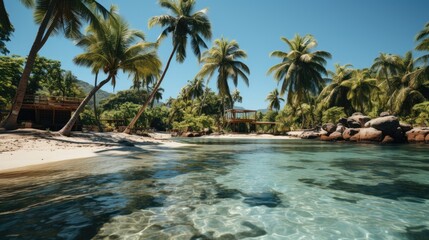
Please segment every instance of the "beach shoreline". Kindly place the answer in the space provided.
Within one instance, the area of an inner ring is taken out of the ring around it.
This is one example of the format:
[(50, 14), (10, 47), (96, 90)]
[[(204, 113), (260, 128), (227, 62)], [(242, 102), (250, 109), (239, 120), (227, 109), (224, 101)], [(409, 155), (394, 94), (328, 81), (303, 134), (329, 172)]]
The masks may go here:
[[(163, 133), (151, 133), (149, 137), (112, 132), (89, 132), (85, 133), (81, 132), (73, 132), (71, 137), (62, 136), (54, 132), (34, 129), (20, 129), (12, 131), (0, 131), (0, 172), (9, 171), (20, 168), (61, 161), (101, 156), (126, 155), (134, 151), (144, 150), (155, 151), (161, 146), (165, 149), (185, 146), (190, 144), (181, 143), (176, 141), (169, 134)], [(225, 134), (223, 135), (208, 135), (200, 138), (217, 139), (296, 139), (295, 135), (287, 136), (278, 136), (267, 134)]]

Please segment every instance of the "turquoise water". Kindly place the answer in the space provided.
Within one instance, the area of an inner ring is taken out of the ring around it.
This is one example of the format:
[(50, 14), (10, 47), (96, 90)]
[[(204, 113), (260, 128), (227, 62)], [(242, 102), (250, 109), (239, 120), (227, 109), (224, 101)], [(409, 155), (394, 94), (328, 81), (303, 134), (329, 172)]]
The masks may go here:
[(429, 145), (396, 145), (386, 146), (367, 144), (327, 143), (308, 140), (221, 140), (193, 139), (184, 141), (193, 145), (172, 149), (164, 149), (159, 146), (153, 146), (156, 151), (145, 152), (135, 151), (129, 156), (95, 158), (55, 163), (16, 172), (0, 172), (0, 239), (243, 239), (429, 239)]

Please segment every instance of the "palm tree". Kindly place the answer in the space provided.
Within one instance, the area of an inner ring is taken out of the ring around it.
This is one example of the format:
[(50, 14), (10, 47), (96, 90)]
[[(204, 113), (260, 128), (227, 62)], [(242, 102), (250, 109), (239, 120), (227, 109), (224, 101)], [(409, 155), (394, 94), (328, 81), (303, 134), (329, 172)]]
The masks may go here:
[(284, 99), (280, 97), (280, 95), (277, 88), (268, 94), (267, 99), (265, 100), (269, 102), (268, 109), (271, 110), (275, 109), (277, 113), (279, 111), (281, 102), (285, 100)]
[(364, 69), (362, 70), (355, 70), (353, 73), (351, 78), (342, 82), (341, 86), (347, 87), (349, 90), (347, 96), (348, 100), (350, 100), (353, 107), (357, 110), (361, 112), (365, 112), (365, 106), (369, 111), (372, 107), (372, 103), (371, 98), (373, 91), (378, 91), (379, 89), (377, 86), (377, 81), (375, 78), (371, 78), (369, 69)]
[(417, 79), (412, 77), (413, 75), (419, 69), (415, 69), (415, 62), (413, 58), (412, 51), (406, 53), (404, 57), (401, 58), (401, 65), (399, 75), (401, 79), (401, 86), (394, 91), (389, 98), (389, 106), (391, 106), (393, 113), (401, 115), (408, 115), (414, 105), (425, 101), (425, 98), (420, 90), (422, 87), (422, 83)]
[[(9, 51), (6, 47), (4, 42), (6, 41), (10, 41), (10, 36), (14, 30), (14, 28), (10, 20), (4, 4), (3, 0), (0, 0), (0, 53), (4, 54), (8, 54), (10, 52)], [(34, 0), (21, 0), (22, 3), (27, 7), (32, 7), (34, 4)]]
[(185, 60), (186, 55), (187, 40), (189, 36), (191, 41), (191, 46), (195, 55), (200, 59), (201, 54), (200, 47), (208, 48), (207, 47), (203, 39), (210, 39), (212, 35), (211, 30), (211, 25), (206, 14), (206, 9), (195, 12), (194, 11), (196, 0), (159, 0), (159, 4), (171, 11), (172, 15), (162, 15), (153, 17), (150, 19), (148, 24), (150, 28), (156, 25), (160, 25), (161, 27), (165, 27), (158, 39), (159, 42), (170, 34), (172, 34), (173, 49), (160, 78), (155, 85), (151, 94), (145, 103), (127, 127), (124, 132), (129, 134), (140, 116), (152, 100), (157, 90), (161, 84), (170, 65), (173, 56), (176, 54), (176, 59), (180, 64)]
[(416, 41), (419, 41), (415, 49), (419, 51), (426, 51), (427, 54), (422, 55), (421, 57), (417, 58), (415, 62), (418, 66), (414, 71), (407, 76), (410, 80), (410, 84), (415, 88), (420, 87), (424, 89), (426, 94), (425, 95), (427, 98), (429, 95), (429, 63), (428, 65), (429, 59), (429, 21), (425, 26), (423, 30), (418, 33), (416, 37)]
[(232, 106), (233, 108), (236, 102), (242, 103), (243, 98), (242, 97), (240, 94), (240, 91), (237, 89), (235, 89), (232, 93), (231, 95), (233, 103), (232, 101)]
[(347, 98), (348, 87), (340, 86), (342, 82), (351, 78), (353, 72), (352, 65), (350, 64), (343, 65), (335, 64), (335, 72), (329, 70), (328, 73), (331, 78), (331, 83), (322, 90), (317, 100), (320, 104), (321, 109), (327, 109), (336, 106), (344, 107), (347, 111), (350, 115), (354, 109), (350, 109), (351, 107), (350, 101)]
[(381, 53), (378, 57), (374, 59), (374, 63), (371, 67), (371, 71), (375, 72), (379, 81), (381, 81), (380, 87), (387, 88), (385, 96), (385, 101), (384, 105), (392, 111), (392, 107), (389, 103), (389, 98), (395, 91), (400, 85), (400, 79), (397, 77), (401, 69), (401, 60), (400, 56), (391, 54)]
[(64, 32), (65, 36), (69, 38), (75, 38), (81, 35), (80, 30), (83, 20), (91, 22), (95, 27), (99, 26), (98, 19), (95, 12), (100, 12), (104, 16), (108, 16), (108, 11), (95, 0), (58, 0), (54, 1), (50, 0), (37, 0), (35, 7), (34, 16), (36, 23), (40, 25), (36, 36), (27, 58), (21, 78), (19, 82), (10, 113), (2, 124), (2, 127), (9, 129), (15, 129), (17, 126), (17, 118), (20, 111), (28, 83), (28, 80), (37, 54), (44, 45), (51, 35), (60, 32)]
[(160, 89), (159, 87), (154, 95), (153, 100), (151, 103), (151, 108), (153, 108), (155, 103), (156, 102), (160, 102), (158, 101), (162, 100), (162, 96), (164, 91), (164, 89), (160, 87)]
[(247, 57), (246, 51), (240, 49), (238, 44), (235, 40), (229, 41), (223, 38), (214, 40), (214, 46), (210, 49), (204, 52), (201, 61), (203, 65), (201, 69), (197, 74), (197, 77), (208, 77), (208, 81), (213, 75), (216, 70), (218, 74), (217, 79), (217, 87), (220, 95), (224, 98), (226, 97), (231, 104), (233, 102), (229, 87), (228, 80), (231, 79), (237, 88), (238, 82), (238, 77), (241, 77), (246, 85), (249, 86), (249, 80), (247, 76), (250, 72), (249, 67), (238, 59)]
[[(102, 21), (99, 27), (92, 25), (88, 28), (88, 32), (86, 36), (82, 37), (77, 44), (85, 48), (86, 52), (76, 56), (74, 60), (76, 64), (91, 67), (94, 73), (102, 69), (107, 76), (107, 78), (94, 87), (82, 102), (72, 116), (68, 122), (59, 132), (61, 135), (70, 135), (71, 130), (79, 115), (83, 110), (85, 106), (93, 95), (104, 85), (109, 82), (115, 85), (118, 71), (121, 70), (132, 73), (136, 72), (141, 75), (158, 74), (161, 63), (154, 51), (154, 44), (147, 43), (143, 42), (144, 38), (144, 34), (140, 31), (130, 29), (127, 23), (116, 14), (113, 7), (111, 11), (112, 18)], [(139, 42), (135, 43), (138, 39)]]
[(310, 94), (317, 95), (324, 85), (324, 80), (321, 75), (327, 75), (327, 72), (324, 66), (327, 58), (331, 58), (331, 54), (324, 51), (312, 51), (318, 44), (312, 35), (306, 35), (303, 37), (296, 35), (293, 39), (290, 40), (284, 37), (280, 38), (290, 47), (290, 52), (274, 51), (269, 55), (272, 56), (282, 58), (282, 62), (273, 66), (268, 70), (268, 74), (274, 74), (274, 77), (278, 82), (283, 81), (280, 92), (281, 95), (288, 91), (287, 101), (288, 105), (292, 103), (295, 95), (297, 102), (300, 105), (303, 101), (308, 102), (310, 97)]

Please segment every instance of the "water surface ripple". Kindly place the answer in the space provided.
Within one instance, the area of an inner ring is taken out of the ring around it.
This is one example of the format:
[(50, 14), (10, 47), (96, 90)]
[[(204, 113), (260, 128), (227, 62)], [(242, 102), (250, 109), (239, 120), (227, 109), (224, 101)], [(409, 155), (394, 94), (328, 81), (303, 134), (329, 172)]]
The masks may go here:
[(0, 173), (0, 239), (273, 239), (429, 239), (429, 148), (425, 145), (395, 145), (387, 146), (364, 144), (336, 144), (305, 140), (229, 140), (185, 139), (194, 145), (180, 148), (147, 152), (135, 152), (130, 156), (94, 158), (60, 162), (20, 170)]

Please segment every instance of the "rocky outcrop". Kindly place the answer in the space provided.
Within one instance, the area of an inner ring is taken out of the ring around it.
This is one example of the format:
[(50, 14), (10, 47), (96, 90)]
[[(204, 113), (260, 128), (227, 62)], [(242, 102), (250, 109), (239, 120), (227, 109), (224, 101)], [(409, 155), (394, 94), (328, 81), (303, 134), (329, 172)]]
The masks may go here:
[(364, 127), (365, 123), (371, 120), (371, 118), (362, 114), (363, 113), (358, 112), (356, 113), (355, 113), (351, 116), (347, 118), (347, 126), (350, 128), (359, 128)]
[(358, 133), (359, 133), (360, 129), (361, 128), (348, 128), (344, 130), (343, 135), (343, 139), (346, 140), (350, 140), (350, 138)]
[(379, 117), (371, 120), (365, 123), (365, 127), (372, 127), (383, 132), (384, 134), (391, 135), (391, 136), (395, 135), (398, 130), (400, 127), (399, 121), (397, 117), (388, 115), (390, 116)]
[(382, 131), (376, 129), (371, 127), (367, 128), (361, 128), (357, 134), (353, 135), (350, 139), (350, 141), (361, 142), (381, 142), (383, 139), (383, 135)]
[(326, 131), (329, 135), (330, 134), (336, 131), (337, 126), (335, 124), (331, 123), (327, 123), (322, 125), (322, 129)]
[(429, 134), (429, 127), (425, 127), (421, 128), (414, 128), (406, 133), (406, 137), (408, 142), (413, 143), (429, 143), (429, 141), (425, 141), (428, 139), (429, 140), (427, 137)]

